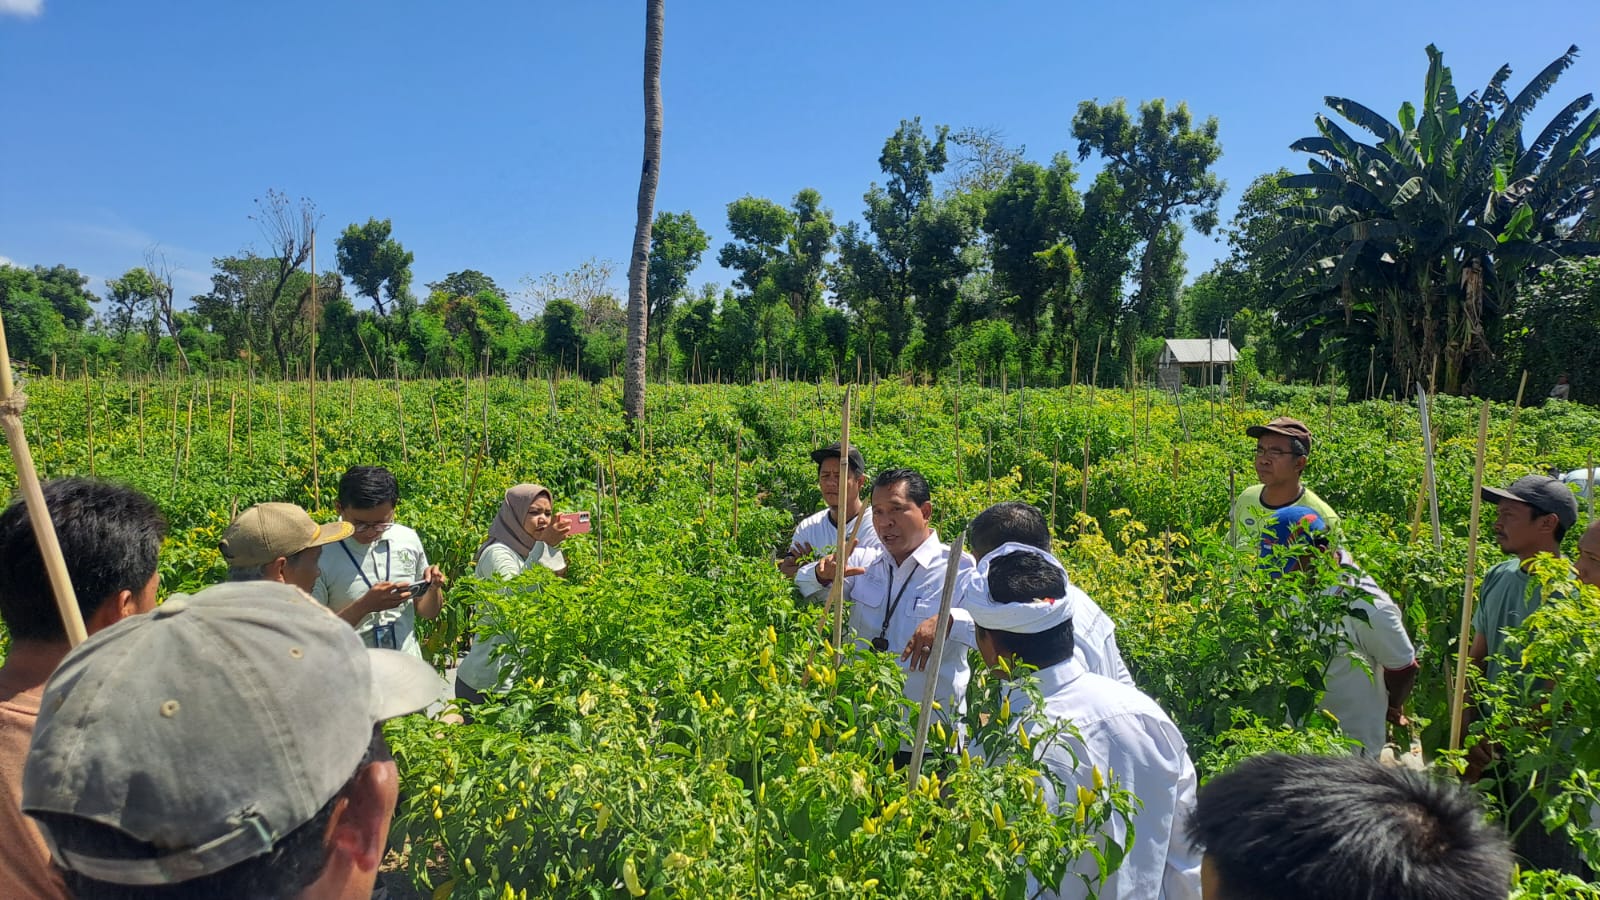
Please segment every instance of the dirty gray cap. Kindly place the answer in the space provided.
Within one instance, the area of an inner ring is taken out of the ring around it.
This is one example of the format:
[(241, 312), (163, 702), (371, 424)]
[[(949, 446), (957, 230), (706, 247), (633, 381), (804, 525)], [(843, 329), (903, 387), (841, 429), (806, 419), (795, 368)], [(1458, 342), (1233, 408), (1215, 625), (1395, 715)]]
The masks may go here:
[(53, 813), (101, 823), (160, 850), (156, 859), (105, 858), (63, 846), (41, 825), (58, 865), (93, 879), (128, 885), (168, 884), (210, 875), (268, 851), (283, 837), (312, 818), (349, 781), (368, 749), (376, 723), (424, 708), (443, 694), (445, 683), (425, 661), (396, 651), (366, 648), (350, 626), (293, 586), (260, 581), (223, 584), (169, 602), (103, 630), (69, 653), (47, 684), (23, 776), (22, 809), (29, 813)]
[(1528, 475), (1518, 479), (1505, 489), (1482, 487), (1482, 499), (1496, 504), (1503, 500), (1520, 501), (1534, 508), (1540, 514), (1555, 514), (1561, 526), (1569, 528), (1576, 523), (1578, 509), (1575, 495), (1568, 485), (1560, 479), (1539, 475)]

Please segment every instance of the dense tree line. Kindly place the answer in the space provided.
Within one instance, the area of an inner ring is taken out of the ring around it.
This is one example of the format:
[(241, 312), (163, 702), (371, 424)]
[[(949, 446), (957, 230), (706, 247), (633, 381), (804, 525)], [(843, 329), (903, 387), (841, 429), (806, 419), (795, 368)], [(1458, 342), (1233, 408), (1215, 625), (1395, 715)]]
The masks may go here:
[[(1570, 371), (1579, 397), (1600, 388), (1600, 369), (1572, 338), (1600, 328), (1592, 256), (1600, 251), (1600, 120), (1588, 94), (1566, 105), (1540, 131), (1523, 125), (1577, 51), (1562, 56), (1513, 96), (1505, 67), (1480, 91), (1459, 98), (1440, 54), (1430, 46), (1426, 95), (1391, 121), (1348, 99), (1327, 98), (1334, 116), (1316, 116), (1317, 134), (1292, 146), (1309, 157), (1305, 173), (1268, 172), (1248, 185), (1230, 222), (1220, 222), (1219, 124), (1159, 99), (1137, 105), (1083, 101), (1069, 123), (1072, 146), (1036, 160), (995, 132), (902, 121), (881, 147), (880, 178), (864, 192), (858, 218), (841, 224), (818, 191), (803, 186), (785, 200), (745, 195), (726, 205), (727, 242), (716, 249), (690, 212), (658, 212), (650, 230), (647, 279), (650, 376), (679, 379), (814, 378), (861, 370), (938, 378), (955, 368), (1041, 383), (1088, 373), (1090, 355), (1103, 356), (1102, 383), (1150, 369), (1166, 336), (1227, 336), (1265, 370), (1296, 378), (1339, 377), (1358, 395), (1381, 379), (1395, 389), (1421, 379), (1452, 391), (1512, 392), (1524, 367), (1542, 383)], [(40, 365), (130, 371), (251, 366), (289, 378), (305, 375), (314, 321), (318, 371), (374, 376), (561, 369), (594, 379), (616, 373), (624, 360), (626, 315), (608, 262), (526, 280), (515, 296), (481, 272), (466, 268), (414, 290), (408, 253), (385, 218), (347, 226), (334, 243), (337, 270), (308, 274), (318, 216), (313, 203), (270, 192), (255, 204), (264, 247), (213, 260), (210, 291), (175, 303), (170, 270), (156, 257), (110, 281), (99, 298), (71, 268), (0, 268), (0, 297), (15, 357)], [(1187, 286), (1182, 242), (1187, 230), (1223, 233), (1228, 254)], [(712, 252), (733, 283), (692, 285), (695, 269)], [(1093, 158), (1100, 167), (1084, 184), (1077, 167)]]

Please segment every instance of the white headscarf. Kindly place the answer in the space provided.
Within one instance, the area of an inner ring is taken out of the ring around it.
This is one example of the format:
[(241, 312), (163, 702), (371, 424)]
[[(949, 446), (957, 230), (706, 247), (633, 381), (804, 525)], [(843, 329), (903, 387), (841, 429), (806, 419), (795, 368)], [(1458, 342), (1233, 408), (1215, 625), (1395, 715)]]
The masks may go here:
[(1031, 554), (1046, 560), (1059, 571), (1065, 584), (1070, 584), (1070, 579), (1064, 567), (1051, 553), (1028, 544), (1008, 542), (995, 549), (979, 560), (967, 584), (963, 608), (970, 614), (975, 624), (989, 630), (1028, 634), (1043, 632), (1070, 620), (1074, 614), (1070, 597), (1039, 598), (1026, 602), (999, 603), (994, 600), (988, 586), (989, 567), (995, 559), (1019, 553)]

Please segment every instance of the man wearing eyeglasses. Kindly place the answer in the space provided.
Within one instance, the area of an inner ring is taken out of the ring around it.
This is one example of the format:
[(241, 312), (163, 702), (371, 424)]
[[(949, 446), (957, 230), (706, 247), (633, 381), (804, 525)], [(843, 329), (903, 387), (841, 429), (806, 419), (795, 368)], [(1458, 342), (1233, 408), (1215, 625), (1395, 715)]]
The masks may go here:
[(393, 474), (383, 467), (355, 466), (341, 476), (336, 508), (342, 520), (351, 524), (354, 534), (328, 547), (320, 557), (320, 574), (311, 593), (356, 628), (366, 646), (399, 650), (421, 657), (421, 649), (415, 635), (415, 616), (433, 620), (442, 611), (444, 576), (437, 566), (430, 565), (417, 532), (393, 521), (399, 490)]
[(1264, 530), (1273, 522), (1276, 511), (1292, 506), (1304, 506), (1316, 511), (1331, 531), (1337, 528), (1340, 518), (1325, 501), (1300, 481), (1312, 446), (1312, 436), (1304, 422), (1280, 416), (1265, 424), (1248, 427), (1245, 434), (1257, 440), (1254, 456), (1254, 467), (1260, 483), (1245, 489), (1236, 500), (1232, 508), (1229, 540), (1240, 549), (1255, 552), (1260, 544)]

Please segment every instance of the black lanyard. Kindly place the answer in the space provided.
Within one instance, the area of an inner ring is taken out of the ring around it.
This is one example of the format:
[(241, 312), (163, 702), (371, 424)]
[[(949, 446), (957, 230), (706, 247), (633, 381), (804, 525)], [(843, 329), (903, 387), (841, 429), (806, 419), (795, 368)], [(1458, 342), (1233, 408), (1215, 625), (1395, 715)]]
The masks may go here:
[[(370, 591), (374, 586), (373, 582), (369, 580), (364, 570), (363, 564), (357, 560), (344, 541), (340, 541), (339, 545), (354, 566), (359, 577)], [(382, 581), (388, 582), (392, 573), (392, 565), (391, 544), (387, 539), (383, 539), (385, 554), (385, 572)], [(374, 559), (374, 577), (377, 577), (377, 565)]]
[[(900, 590), (890, 601), (884, 615), (879, 635), (872, 642), (874, 647), (881, 651), (887, 650), (888, 645), (886, 636), (888, 625), (904, 594), (919, 567), (919, 563), (914, 561), (912, 568)], [(889, 576), (889, 587), (886, 593), (886, 600), (890, 599), (888, 593), (893, 591), (894, 570), (891, 568)]]

